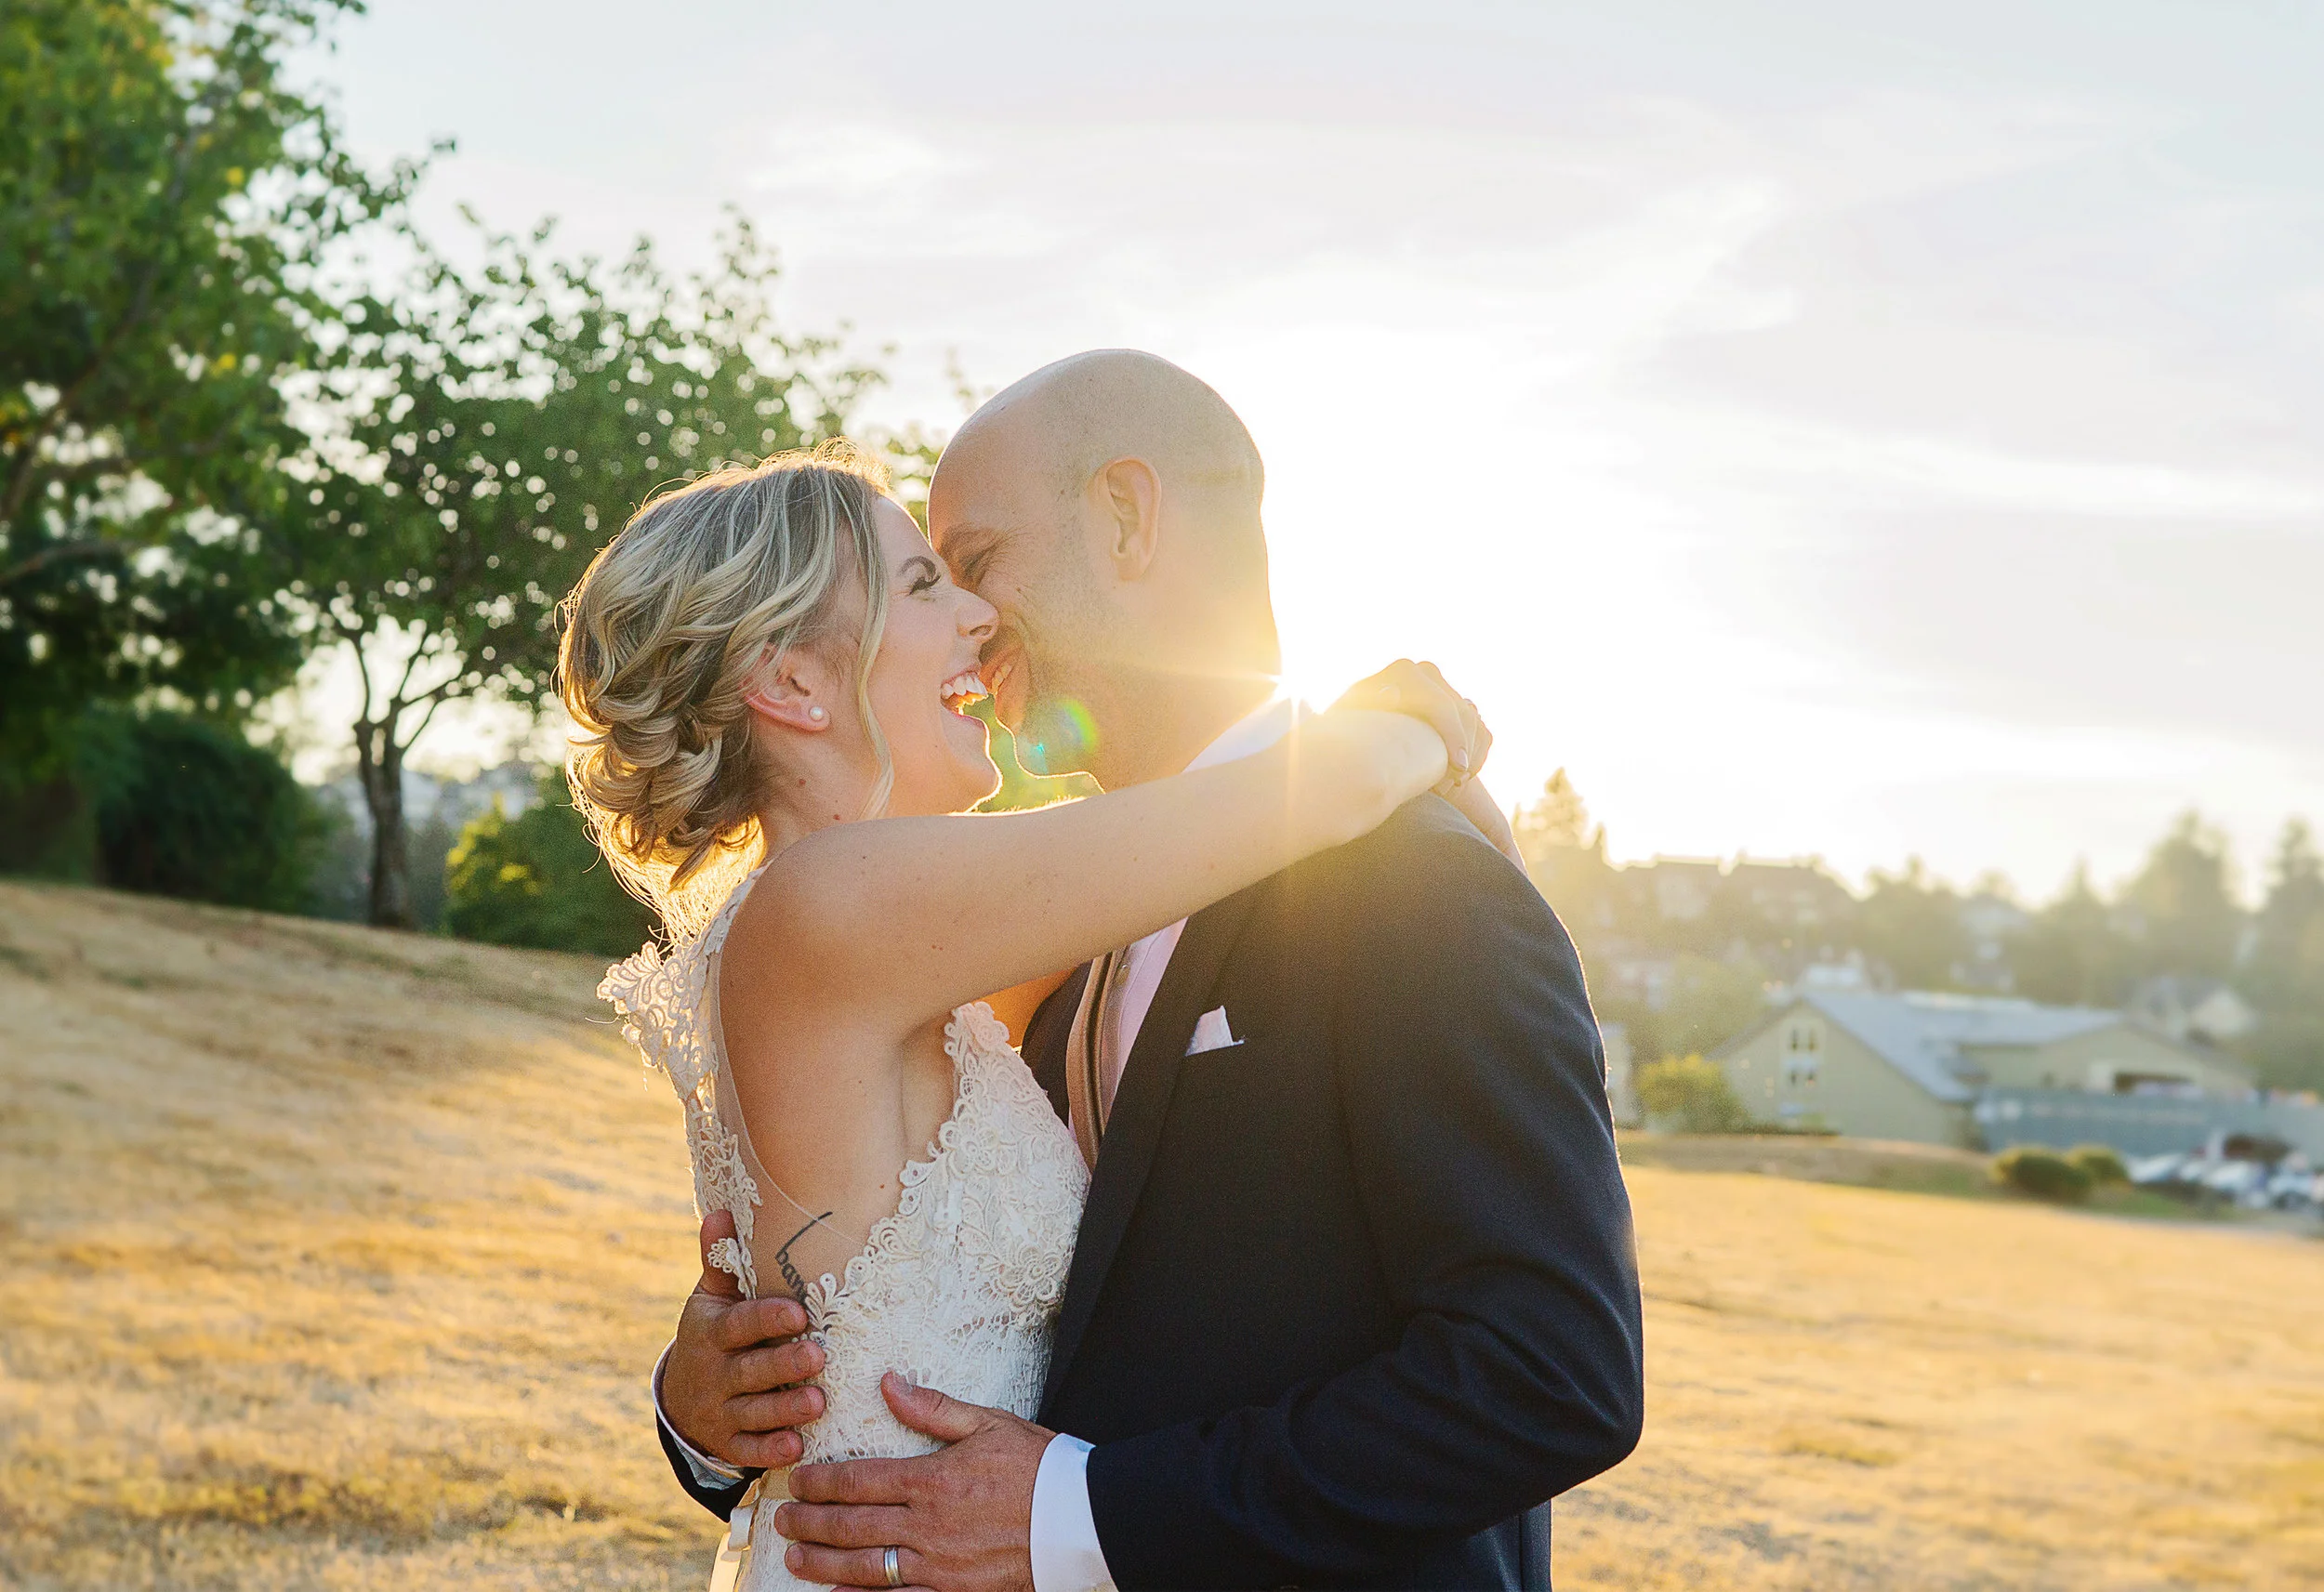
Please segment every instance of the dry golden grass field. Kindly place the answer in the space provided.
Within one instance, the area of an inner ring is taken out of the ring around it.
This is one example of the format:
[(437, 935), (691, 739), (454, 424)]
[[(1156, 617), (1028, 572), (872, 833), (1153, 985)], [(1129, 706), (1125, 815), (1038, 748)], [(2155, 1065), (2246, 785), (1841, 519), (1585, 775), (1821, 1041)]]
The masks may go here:
[[(593, 1005), (594, 963), (62, 888), (0, 884), (0, 1585), (27, 1587), (695, 1587), (706, 1572), (713, 1527), (670, 1483), (649, 1428), (642, 1382), (695, 1262), (677, 1112)], [(1559, 1505), (1558, 1582), (1565, 1587), (2122, 1587), (2324, 1585), (2324, 1243), (2290, 1233), (2080, 1214), (1845, 1183), (1976, 1186), (1961, 1162), (1844, 1146), (1640, 1145), (1631, 1148), (1649, 1322), (1649, 1431), (1632, 1461)]]

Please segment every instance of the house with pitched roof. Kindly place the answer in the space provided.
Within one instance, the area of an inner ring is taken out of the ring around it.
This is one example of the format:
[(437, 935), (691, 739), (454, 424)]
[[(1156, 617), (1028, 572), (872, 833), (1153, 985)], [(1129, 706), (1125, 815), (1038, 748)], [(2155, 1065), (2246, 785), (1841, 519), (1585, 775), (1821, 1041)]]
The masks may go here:
[(2260, 1014), (2233, 988), (2219, 979), (2186, 975), (2169, 975), (2146, 980), (2133, 991), (2127, 1007), (2133, 1017), (2177, 1039), (2225, 1045), (2247, 1035), (2260, 1024)]
[(2230, 1056), (2172, 1037), (2115, 1011), (2045, 1006), (2025, 1000), (1933, 993), (1882, 993), (1810, 987), (1772, 1007), (1766, 1017), (1716, 1050), (1713, 1057), (1746, 1106), (1761, 1120), (1819, 1125), (1853, 1136), (1975, 1147), (1981, 1138), (1972, 1112), (1981, 1093), (1991, 1088), (2064, 1090), (2120, 1094), (2159, 1091), (2225, 1097), (2249, 1095), (2252, 1076)]

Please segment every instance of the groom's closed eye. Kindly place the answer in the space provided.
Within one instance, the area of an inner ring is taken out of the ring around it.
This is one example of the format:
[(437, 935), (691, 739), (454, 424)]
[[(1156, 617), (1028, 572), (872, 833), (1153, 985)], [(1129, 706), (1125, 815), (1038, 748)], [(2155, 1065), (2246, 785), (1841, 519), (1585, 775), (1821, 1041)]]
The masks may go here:
[(955, 532), (946, 538), (947, 559), (957, 584), (974, 592), (987, 573), (1000, 545), (998, 536), (989, 531)]

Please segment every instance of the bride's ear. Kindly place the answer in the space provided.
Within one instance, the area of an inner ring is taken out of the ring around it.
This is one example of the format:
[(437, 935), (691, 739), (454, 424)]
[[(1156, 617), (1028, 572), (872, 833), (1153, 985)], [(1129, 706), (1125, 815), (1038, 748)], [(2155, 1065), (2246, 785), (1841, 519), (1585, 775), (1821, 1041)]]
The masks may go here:
[(758, 717), (783, 727), (810, 733), (818, 733), (831, 727), (831, 713), (817, 698), (813, 684), (790, 669), (768, 670), (759, 684), (744, 696), (745, 704)]

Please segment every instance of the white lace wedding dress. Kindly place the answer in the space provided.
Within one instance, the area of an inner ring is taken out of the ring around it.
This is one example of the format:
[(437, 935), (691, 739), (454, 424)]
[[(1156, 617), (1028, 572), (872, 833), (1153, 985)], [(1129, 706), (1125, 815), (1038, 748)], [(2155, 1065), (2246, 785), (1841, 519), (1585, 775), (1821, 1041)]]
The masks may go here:
[[(825, 1349), (825, 1414), (801, 1431), (806, 1462), (919, 1454), (939, 1445), (895, 1422), (878, 1388), (891, 1369), (957, 1398), (1032, 1417), (1039, 1401), (1089, 1175), (1075, 1141), (988, 1007), (977, 1002), (953, 1011), (944, 1042), (955, 1069), (956, 1106), (924, 1158), (903, 1168), (901, 1201), (837, 1279), (826, 1273), (806, 1290), (812, 1334)], [(712, 1255), (755, 1297), (759, 1284), (752, 1243), (762, 1185), (773, 1187), (751, 1150), (727, 1072), (717, 1007), (716, 959), (736, 910), (758, 874), (742, 881), (703, 934), (664, 954), (653, 945), (612, 967), (599, 991), (626, 1018), (625, 1033), (669, 1080), (684, 1106), (699, 1214), (721, 1208), (733, 1214), (740, 1242), (723, 1241)], [(767, 1509), (755, 1509), (742, 1586), (757, 1592), (800, 1585), (787, 1572)], [(760, 1483), (769, 1499), (784, 1496), (777, 1475)], [(787, 1209), (775, 1218), (782, 1233), (791, 1230)]]

